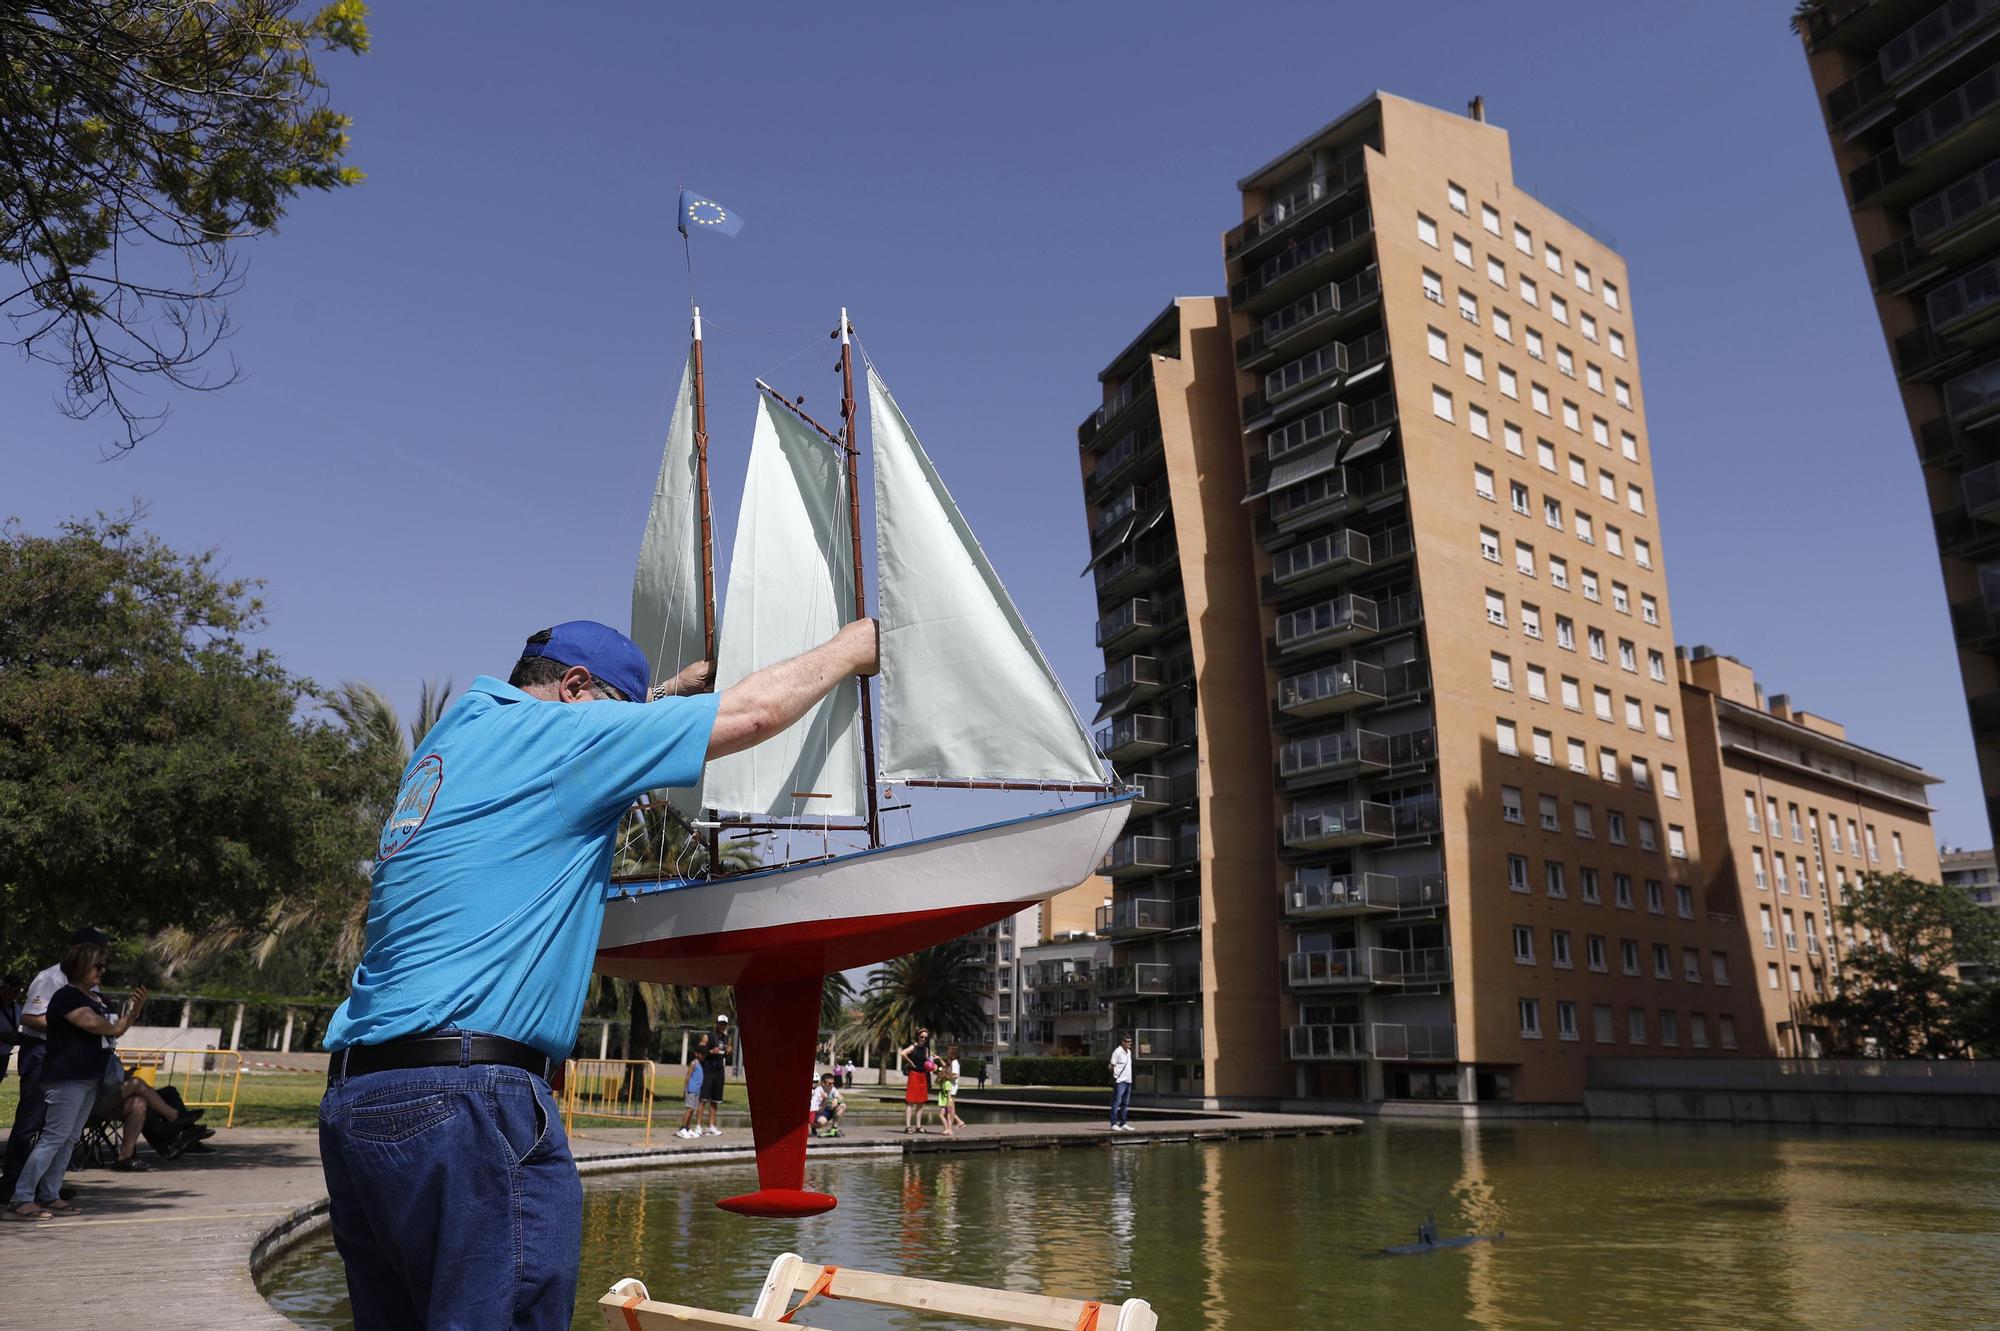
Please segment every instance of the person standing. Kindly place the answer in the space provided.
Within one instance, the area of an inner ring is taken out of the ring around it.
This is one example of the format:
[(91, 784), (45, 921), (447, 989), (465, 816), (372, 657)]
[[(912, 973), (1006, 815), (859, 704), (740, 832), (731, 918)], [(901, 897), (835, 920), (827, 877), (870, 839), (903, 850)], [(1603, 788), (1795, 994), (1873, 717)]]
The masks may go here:
[(961, 1071), (960, 1047), (955, 1044), (948, 1047), (945, 1060), (939, 1066), (939, 1092), (940, 1114), (944, 1136), (956, 1136), (955, 1129), (964, 1126), (964, 1121), (958, 1116), (955, 1105)]
[(79, 1211), (77, 1206), (60, 1198), (60, 1186), (72, 1151), (94, 1106), (110, 1056), (110, 1040), (126, 1033), (145, 1001), (146, 989), (136, 988), (116, 1018), (96, 991), (109, 954), (99, 943), (78, 943), (66, 954), (62, 969), (71, 980), (55, 992), (47, 1006), (47, 1048), (40, 1078), (45, 1107), (44, 1123), (8, 1202), (8, 1220), (43, 1221)]
[(920, 1028), (911, 1044), (898, 1051), (899, 1065), (906, 1070), (905, 1103), (906, 1118), (905, 1135), (924, 1133), (924, 1116), (928, 1106), (930, 1090), (929, 1080), (934, 1066), (929, 1031)]
[(5, 1080), (14, 1048), (22, 1045), (27, 1038), (21, 1034), (21, 998), (24, 986), (18, 977), (12, 974), (0, 976), (0, 1082)]
[[(813, 651), (752, 673), (719, 695), (706, 694), (708, 663), (685, 668), (652, 703), (647, 658), (624, 634), (595, 621), (570, 621), (530, 636), (507, 682), (483, 676), (440, 717), (404, 774), (373, 863), (364, 954), (324, 1040), (332, 1056), (318, 1121), (333, 1236), (344, 1263), (356, 1331), (426, 1327), (569, 1328), (574, 1307), (582, 1236), (582, 1188), (547, 1078), (574, 1043), (601, 928), (617, 830), (631, 802), (648, 790), (693, 785), (707, 759), (747, 750), (794, 725), (833, 689), (879, 668), (876, 625), (861, 618)], [(561, 559), (565, 532), (537, 533), (541, 557)]]
[(1117, 1131), (1132, 1131), (1129, 1122), (1129, 1108), (1133, 1085), (1132, 1074), (1133, 1068), (1132, 1037), (1128, 1034), (1122, 1037), (1110, 1056), (1109, 1065), (1113, 1081), (1113, 1093), (1110, 1116), (1110, 1127)]
[(716, 1017), (715, 1032), (708, 1038), (701, 1087), (702, 1109), (708, 1121), (704, 1130), (697, 1121), (697, 1135), (721, 1135), (719, 1116), (726, 1080), (728, 1063), (733, 1051), (730, 1035), (730, 1019), (726, 1013)]
[[(70, 981), (59, 962), (37, 973), (28, 985), (21, 1011), (19, 1030), (23, 1040), (19, 1062), (19, 1096), (3, 1162), (0, 1162), (0, 1203), (12, 1197), (36, 1137), (43, 1125), (47, 1103), (41, 1089), (41, 1071), (47, 1050), (47, 1011), (54, 994)], [(77, 929), (68, 940), (71, 947), (87, 942), (108, 948), (109, 937), (95, 928), (86, 927)]]
[(680, 1138), (691, 1139), (701, 1135), (699, 1122), (705, 1058), (710, 1038), (705, 1033), (695, 1038), (685, 1071), (684, 1090), (684, 1103), (685, 1109), (683, 1123), (675, 1135)]

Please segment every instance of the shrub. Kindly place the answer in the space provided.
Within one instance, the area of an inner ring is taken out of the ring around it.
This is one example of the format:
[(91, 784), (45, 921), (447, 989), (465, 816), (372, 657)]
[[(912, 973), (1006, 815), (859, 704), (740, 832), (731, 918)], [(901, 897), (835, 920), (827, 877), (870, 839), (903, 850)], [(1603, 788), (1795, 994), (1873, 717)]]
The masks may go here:
[(1105, 1060), (1088, 1056), (1005, 1056), (1000, 1060), (1002, 1080), (1009, 1085), (1109, 1087), (1111, 1082), (1110, 1070)]

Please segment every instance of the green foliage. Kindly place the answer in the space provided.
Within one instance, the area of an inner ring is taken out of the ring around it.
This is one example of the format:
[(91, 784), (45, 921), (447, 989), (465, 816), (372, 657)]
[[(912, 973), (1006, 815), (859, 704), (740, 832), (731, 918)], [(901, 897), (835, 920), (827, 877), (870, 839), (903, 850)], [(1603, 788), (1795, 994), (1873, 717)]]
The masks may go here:
[(872, 1045), (902, 1048), (920, 1027), (932, 1031), (934, 1046), (984, 1029), (987, 1021), (981, 1001), (984, 990), (980, 971), (972, 962), (972, 945), (960, 939), (886, 962), (870, 976), (862, 1006), (864, 1029)]
[(1112, 1083), (1108, 1060), (1085, 1056), (1003, 1056), (1000, 1060), (1002, 1081), (1009, 1086), (1053, 1086), (1110, 1087)]
[(1981, 995), (1975, 987), (1963, 985), (1951, 971), (1961, 963), (1991, 969), (2000, 964), (2000, 922), (1960, 889), (1918, 879), (1905, 873), (1865, 873), (1849, 900), (1836, 909), (1836, 920), (1856, 938), (1843, 954), (1837, 996), (1814, 1006), (1815, 1014), (1833, 1024), (1854, 1047), (1870, 1040), (1881, 1054), (1891, 1057), (1952, 1057), (1966, 1052), (1965, 1005)]
[(253, 582), (220, 578), (213, 553), (184, 555), (136, 529), (136, 514), (65, 523), (54, 537), (30, 536), (11, 523), (0, 528), (0, 828), (0, 965), (46, 965), (77, 925), (91, 922), (128, 941), (176, 925), (195, 930), (261, 922), (278, 894), (361, 891), (376, 829), (365, 813), (385, 774), (377, 756), (316, 714), (316, 689), (246, 641), (264, 622)]
[(351, 187), (362, 175), (345, 161), (350, 119), (329, 109), (313, 52), (365, 53), (369, 43), (362, 0), (340, 0), (302, 18), (295, 0), (4, 0), (0, 8), (0, 262), (16, 267), (20, 279), (0, 303), (25, 354), (64, 369), (64, 411), (81, 420), (109, 409), (123, 428), (113, 447), (130, 448), (158, 421), (129, 402), (135, 378), (156, 377), (189, 389), (220, 386), (202, 373), (201, 362), (227, 330), (226, 299), (237, 286), (236, 244), (275, 226), (299, 191)]

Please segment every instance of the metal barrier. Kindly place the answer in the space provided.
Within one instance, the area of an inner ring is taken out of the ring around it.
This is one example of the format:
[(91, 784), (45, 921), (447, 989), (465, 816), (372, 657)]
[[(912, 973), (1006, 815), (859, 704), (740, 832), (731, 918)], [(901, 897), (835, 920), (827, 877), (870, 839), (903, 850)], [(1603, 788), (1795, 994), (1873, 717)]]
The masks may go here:
[(238, 1051), (209, 1048), (120, 1048), (115, 1051), (129, 1072), (151, 1085), (171, 1084), (179, 1091), (184, 1107), (227, 1110), (225, 1125), (232, 1128), (242, 1073), (243, 1057)]
[(566, 1061), (562, 1102), (565, 1132), (574, 1137), (586, 1135), (576, 1125), (581, 1119), (644, 1127), (643, 1144), (650, 1147), (655, 1096), (656, 1065), (648, 1060), (574, 1059)]

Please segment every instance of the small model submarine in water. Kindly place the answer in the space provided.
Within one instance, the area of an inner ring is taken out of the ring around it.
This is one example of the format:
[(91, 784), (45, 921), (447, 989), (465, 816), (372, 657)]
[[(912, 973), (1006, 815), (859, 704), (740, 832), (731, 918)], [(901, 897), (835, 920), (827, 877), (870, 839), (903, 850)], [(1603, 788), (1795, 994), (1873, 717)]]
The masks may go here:
[(1383, 1255), (1397, 1256), (1426, 1254), (1442, 1250), (1466, 1247), (1484, 1242), (1498, 1242), (1506, 1237), (1504, 1232), (1486, 1235), (1466, 1235), (1439, 1239), (1433, 1211), (1427, 1214), (1426, 1219), (1417, 1229), (1417, 1243), (1387, 1246), (1380, 1250)]

